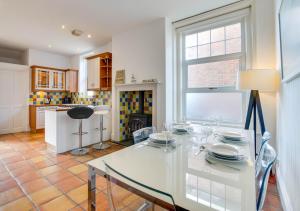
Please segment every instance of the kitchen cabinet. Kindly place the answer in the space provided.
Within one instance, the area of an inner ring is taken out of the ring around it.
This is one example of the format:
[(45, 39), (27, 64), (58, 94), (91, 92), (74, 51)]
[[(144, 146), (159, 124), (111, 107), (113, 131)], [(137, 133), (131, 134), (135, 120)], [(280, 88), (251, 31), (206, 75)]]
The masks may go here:
[(95, 57), (97, 58), (88, 59), (87, 62), (87, 89), (90, 90), (95, 90), (99, 89), (100, 85), (99, 81), (100, 77), (100, 62), (99, 57)]
[(45, 110), (46, 110), (50, 108), (54, 109), (58, 106), (40, 106), (30, 105), (29, 108), (29, 122), (30, 128), (32, 132), (41, 132), (44, 130), (45, 126)]
[(72, 93), (77, 92), (78, 92), (78, 70), (68, 69), (66, 72), (66, 91), (68, 91)]
[(66, 70), (62, 69), (48, 67), (36, 66), (31, 66), (32, 70), (32, 90), (33, 92), (38, 91), (65, 91), (65, 84)]
[(106, 91), (111, 90), (112, 84), (112, 54), (108, 52), (107, 52), (105, 53), (104, 53), (93, 56), (86, 58), (87, 60), (87, 86), (88, 90), (97, 90)]

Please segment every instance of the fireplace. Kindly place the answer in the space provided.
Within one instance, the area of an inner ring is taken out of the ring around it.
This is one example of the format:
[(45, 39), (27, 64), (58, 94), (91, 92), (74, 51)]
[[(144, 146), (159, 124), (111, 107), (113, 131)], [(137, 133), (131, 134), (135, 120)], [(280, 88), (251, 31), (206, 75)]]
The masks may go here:
[(128, 128), (129, 130), (129, 135), (128, 139), (132, 139), (133, 138), (132, 134), (133, 132), (145, 127), (149, 127), (152, 126), (152, 114), (145, 114), (144, 108), (145, 102), (145, 91), (139, 91), (139, 108), (137, 113), (131, 113), (129, 116)]
[[(142, 127), (153, 126), (157, 127), (158, 119), (161, 119), (162, 115), (158, 116), (158, 110), (161, 114), (161, 107), (157, 107), (158, 93), (159, 83), (156, 82), (152, 83), (146, 83), (124, 84), (115, 84), (115, 90), (113, 90), (113, 101), (115, 102), (112, 106), (113, 113), (112, 114), (113, 130), (112, 139), (122, 144), (130, 138), (132, 142), (132, 132)], [(140, 104), (141, 99), (145, 102)], [(144, 94), (144, 98), (139, 96)], [(131, 123), (129, 125), (129, 118)]]
[(152, 90), (140, 90), (138, 91), (128, 91), (120, 92), (120, 141), (124, 143), (125, 142), (133, 143), (133, 132), (142, 128), (152, 126)]

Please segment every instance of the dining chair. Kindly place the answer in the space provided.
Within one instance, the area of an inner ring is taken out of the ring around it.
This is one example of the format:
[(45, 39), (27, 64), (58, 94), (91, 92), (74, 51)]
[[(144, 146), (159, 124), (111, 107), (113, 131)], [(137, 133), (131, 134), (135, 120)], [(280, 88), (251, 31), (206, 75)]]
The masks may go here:
[(267, 130), (263, 135), (261, 139), (261, 143), (260, 147), (259, 152), (256, 158), (255, 165), (256, 177), (260, 171), (263, 157), (266, 146), (271, 138), (271, 135)]
[(152, 127), (148, 127), (137, 130), (138, 131), (133, 132), (134, 144), (136, 144), (145, 140), (149, 138), (149, 135), (156, 132), (156, 129), (153, 125)]
[(257, 198), (257, 209), (258, 211), (262, 210), (262, 208), (264, 204), (265, 197), (266, 195), (269, 177), (272, 167), (275, 162), (277, 156), (275, 151), (267, 142), (265, 145), (265, 148), (262, 156), (261, 165), (260, 171), (258, 173), (256, 177)]
[(114, 211), (118, 211), (120, 210), (125, 211), (129, 210), (131, 211), (135, 210), (140, 211), (150, 211), (173, 210), (177, 211), (173, 197), (169, 194), (146, 185), (131, 178), (116, 170), (108, 164), (104, 162), (106, 173), (107, 193), (109, 202), (110, 210)]

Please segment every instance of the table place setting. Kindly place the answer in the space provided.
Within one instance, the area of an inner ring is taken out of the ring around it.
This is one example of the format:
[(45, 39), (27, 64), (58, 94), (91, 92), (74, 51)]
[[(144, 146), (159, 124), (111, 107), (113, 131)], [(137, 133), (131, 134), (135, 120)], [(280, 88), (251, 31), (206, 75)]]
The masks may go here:
[(227, 144), (220, 143), (216, 143), (210, 145), (206, 147), (205, 152), (206, 152), (205, 157), (206, 161), (210, 164), (215, 165), (213, 164), (218, 164), (237, 170), (241, 170), (248, 162), (248, 158), (247, 156), (243, 154), (242, 150), (239, 149), (239, 147)]
[(217, 137), (219, 141), (228, 144), (241, 145), (245, 145), (249, 143), (244, 135), (238, 132), (226, 131), (219, 131), (215, 132), (215, 134), (216, 138)]
[(174, 138), (171, 133), (167, 131), (164, 131), (160, 133), (154, 133), (150, 134), (148, 139), (142, 143), (146, 146), (148, 146), (156, 148), (164, 148), (164, 151), (170, 151), (176, 148), (176, 142)]
[(193, 127), (188, 123), (174, 123), (172, 127), (172, 133), (176, 135), (180, 135), (191, 134), (189, 133), (193, 132)]

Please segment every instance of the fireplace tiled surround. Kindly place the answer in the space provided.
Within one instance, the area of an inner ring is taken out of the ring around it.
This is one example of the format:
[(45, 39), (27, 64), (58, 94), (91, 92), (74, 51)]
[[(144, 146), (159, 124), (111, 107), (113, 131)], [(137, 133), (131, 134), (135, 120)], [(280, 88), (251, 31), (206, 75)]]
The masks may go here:
[(125, 84), (115, 85), (113, 92), (114, 94), (114, 100), (115, 104), (113, 104), (113, 121), (113, 128), (117, 128), (113, 132), (114, 141), (121, 141), (125, 140), (128, 136), (128, 125), (129, 117), (128, 119), (129, 114), (133, 113), (137, 113), (139, 106), (139, 91), (144, 91), (144, 114), (152, 114), (152, 125), (157, 127), (157, 118), (158, 120), (157, 111), (157, 94), (158, 96), (157, 90), (160, 83), (136, 83), (134, 84)]
[[(120, 141), (127, 140), (130, 134), (128, 125), (129, 119), (129, 115), (133, 113), (137, 113), (139, 109), (139, 104), (141, 101), (139, 98), (139, 92), (137, 91), (124, 91), (120, 92), (120, 127), (119, 125), (120, 133)], [(149, 90), (144, 92), (144, 113), (147, 114), (152, 114), (152, 92), (153, 91)]]
[(89, 105), (93, 104), (94, 101), (96, 105), (110, 105), (111, 107), (111, 92), (109, 91), (94, 91), (93, 95), (89, 96), (88, 96), (84, 93), (79, 93), (59, 92), (45, 92), (39, 91), (41, 92), (34, 92), (30, 93), (28, 101), (30, 106), (31, 105), (43, 105), (45, 100), (49, 94), (50, 97), (51, 95), (51, 104), (55, 105), (60, 104), (62, 104), (62, 101), (64, 97), (71, 97), (71, 100), (73, 104), (81, 104)]

